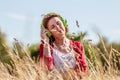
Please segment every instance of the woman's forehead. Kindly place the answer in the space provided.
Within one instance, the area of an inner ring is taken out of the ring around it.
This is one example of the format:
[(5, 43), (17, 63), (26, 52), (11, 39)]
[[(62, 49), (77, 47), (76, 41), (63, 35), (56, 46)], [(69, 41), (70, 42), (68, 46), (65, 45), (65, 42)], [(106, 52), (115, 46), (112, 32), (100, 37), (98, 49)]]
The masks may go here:
[(58, 21), (60, 21), (60, 18), (56, 17), (54, 17), (50, 19), (49, 22)]
[(48, 25), (52, 24), (58, 21), (61, 21), (60, 18), (56, 17), (51, 18), (48, 22)]

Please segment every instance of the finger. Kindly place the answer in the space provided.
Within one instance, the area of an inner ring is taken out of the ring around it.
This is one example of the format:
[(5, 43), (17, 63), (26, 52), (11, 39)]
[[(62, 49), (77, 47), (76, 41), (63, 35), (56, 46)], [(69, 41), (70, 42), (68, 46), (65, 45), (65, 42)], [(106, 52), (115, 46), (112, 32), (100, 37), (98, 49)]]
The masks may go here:
[(50, 33), (50, 31), (46, 30), (42, 31), (43, 35), (44, 34)]
[(41, 31), (42, 34), (46, 32), (46, 30), (44, 29), (42, 30)]

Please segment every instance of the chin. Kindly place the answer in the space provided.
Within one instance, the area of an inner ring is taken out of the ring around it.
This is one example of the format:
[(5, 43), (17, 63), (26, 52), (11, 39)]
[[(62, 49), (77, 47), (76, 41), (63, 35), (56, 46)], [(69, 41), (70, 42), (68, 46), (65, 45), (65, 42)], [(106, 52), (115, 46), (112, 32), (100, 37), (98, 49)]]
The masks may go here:
[(66, 36), (65, 35), (61, 35), (61, 36), (58, 37), (60, 38), (65, 38)]
[(61, 37), (62, 38), (67, 36), (63, 33), (59, 33), (55, 35), (57, 36), (56, 37), (60, 38)]
[(67, 36), (64, 35), (56, 35), (57, 38), (63, 38)]

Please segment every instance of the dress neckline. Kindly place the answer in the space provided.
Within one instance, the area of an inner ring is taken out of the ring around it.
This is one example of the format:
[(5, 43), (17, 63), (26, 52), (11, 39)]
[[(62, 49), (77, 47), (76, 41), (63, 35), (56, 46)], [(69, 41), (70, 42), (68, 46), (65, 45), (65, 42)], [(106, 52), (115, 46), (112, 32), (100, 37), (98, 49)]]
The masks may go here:
[(71, 40), (69, 40), (69, 45), (70, 51), (68, 52), (64, 52), (60, 51), (54, 43), (53, 44), (53, 49), (55, 49), (60, 52), (64, 54), (68, 54), (73, 50), (71, 42)]

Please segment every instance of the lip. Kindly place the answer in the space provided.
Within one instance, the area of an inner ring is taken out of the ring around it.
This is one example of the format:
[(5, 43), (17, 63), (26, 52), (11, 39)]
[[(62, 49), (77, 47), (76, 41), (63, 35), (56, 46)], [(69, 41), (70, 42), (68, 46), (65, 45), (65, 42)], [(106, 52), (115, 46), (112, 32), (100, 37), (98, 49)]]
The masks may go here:
[(62, 33), (61, 29), (59, 32)]
[(63, 31), (61, 30), (59, 30), (57, 34), (63, 34)]

